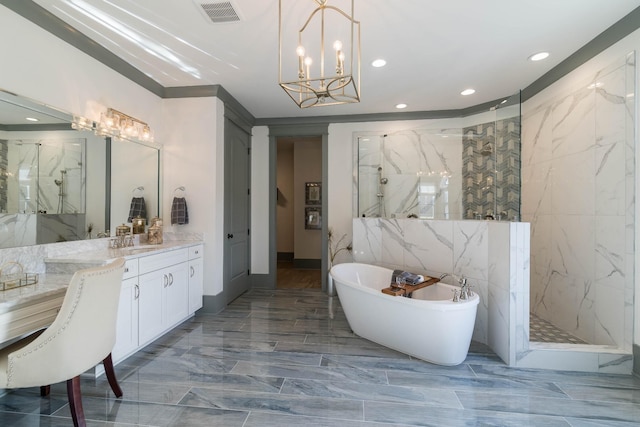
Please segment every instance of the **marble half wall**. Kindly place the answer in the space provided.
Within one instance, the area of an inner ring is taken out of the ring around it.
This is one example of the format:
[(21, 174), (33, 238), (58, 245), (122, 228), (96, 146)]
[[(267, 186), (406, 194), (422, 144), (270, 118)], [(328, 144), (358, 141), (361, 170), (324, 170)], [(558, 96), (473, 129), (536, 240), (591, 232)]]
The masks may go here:
[[(468, 278), (473, 290), (479, 294), (480, 298), (473, 339), (486, 344), (508, 365), (516, 364), (516, 355), (528, 349), (529, 341), (529, 237), (530, 229), (528, 223), (493, 221), (473, 221), (365, 218), (355, 218), (353, 222), (353, 261), (401, 269), (437, 277), (444, 273), (451, 273)], [(452, 278), (444, 278), (444, 282), (453, 283)]]

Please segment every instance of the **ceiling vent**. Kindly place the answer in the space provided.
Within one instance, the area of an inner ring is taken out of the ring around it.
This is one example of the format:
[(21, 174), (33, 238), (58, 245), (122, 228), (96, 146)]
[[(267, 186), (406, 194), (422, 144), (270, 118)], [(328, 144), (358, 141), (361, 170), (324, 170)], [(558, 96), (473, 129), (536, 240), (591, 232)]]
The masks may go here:
[(222, 23), (236, 22), (240, 21), (240, 17), (232, 2), (228, 1), (218, 2), (208, 2), (196, 1), (196, 3), (204, 14), (215, 24)]

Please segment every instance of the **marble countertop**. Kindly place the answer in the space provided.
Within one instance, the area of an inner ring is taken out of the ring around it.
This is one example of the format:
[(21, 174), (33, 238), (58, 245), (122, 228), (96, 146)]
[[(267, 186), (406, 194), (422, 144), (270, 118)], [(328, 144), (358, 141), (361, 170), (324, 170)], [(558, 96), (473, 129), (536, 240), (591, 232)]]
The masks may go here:
[(38, 283), (8, 290), (0, 291), (0, 314), (15, 310), (27, 305), (36, 303), (40, 301), (64, 295), (74, 271), (78, 269), (104, 264), (111, 260), (122, 257), (129, 259), (139, 258), (177, 249), (186, 248), (202, 244), (202, 241), (195, 240), (167, 241), (160, 245), (148, 245), (142, 244), (126, 248), (114, 249), (107, 248), (63, 254), (45, 258), (45, 264), (67, 264), (68, 268), (60, 269), (64, 271), (48, 272), (44, 274), (39, 274)]
[(85, 264), (93, 264), (100, 265), (111, 260), (122, 257), (126, 259), (131, 259), (143, 257), (182, 248), (186, 248), (202, 244), (202, 241), (190, 240), (175, 240), (173, 241), (166, 241), (162, 244), (158, 245), (141, 244), (123, 248), (107, 248), (96, 250), (71, 253), (45, 258), (45, 263), (62, 263)]
[(0, 291), (0, 314), (17, 309), (23, 306), (32, 304), (42, 300), (58, 297), (65, 293), (72, 275), (70, 274), (39, 274), (38, 283), (32, 285), (24, 286), (3, 291)]

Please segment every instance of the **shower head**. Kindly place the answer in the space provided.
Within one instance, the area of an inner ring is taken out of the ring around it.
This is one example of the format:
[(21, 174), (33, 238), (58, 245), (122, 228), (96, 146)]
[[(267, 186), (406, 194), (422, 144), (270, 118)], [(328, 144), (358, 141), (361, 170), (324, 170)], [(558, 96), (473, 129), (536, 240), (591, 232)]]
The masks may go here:
[(61, 186), (63, 182), (62, 180), (54, 179), (54, 183), (58, 186)]
[(383, 184), (383, 185), (388, 183), (388, 179), (386, 178), (380, 178), (380, 183)]
[(382, 171), (382, 167), (380, 165), (377, 169), (378, 171)]

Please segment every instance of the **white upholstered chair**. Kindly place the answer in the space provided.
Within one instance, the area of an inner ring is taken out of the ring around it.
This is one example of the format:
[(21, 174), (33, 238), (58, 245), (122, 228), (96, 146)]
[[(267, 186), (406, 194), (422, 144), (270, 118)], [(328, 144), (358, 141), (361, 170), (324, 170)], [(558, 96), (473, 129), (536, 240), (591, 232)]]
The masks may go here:
[(111, 355), (116, 336), (116, 324), (119, 298), (125, 260), (120, 258), (107, 265), (77, 271), (71, 279), (59, 312), (51, 325), (40, 333), (34, 334), (0, 350), (0, 388), (10, 389), (41, 386), (41, 395), (49, 394), (49, 384), (67, 381), (67, 392), (72, 416), (75, 426), (85, 426), (80, 389), (80, 374), (102, 362), (111, 388), (117, 397), (122, 397), (122, 392), (115, 377)]

